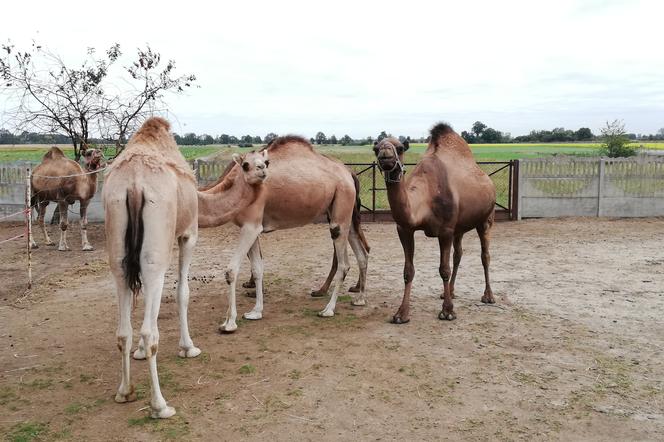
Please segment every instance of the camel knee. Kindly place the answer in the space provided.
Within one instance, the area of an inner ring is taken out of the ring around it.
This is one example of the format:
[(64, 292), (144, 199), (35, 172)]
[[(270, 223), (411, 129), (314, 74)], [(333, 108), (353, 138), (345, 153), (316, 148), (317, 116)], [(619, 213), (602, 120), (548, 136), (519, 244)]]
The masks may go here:
[(141, 335), (144, 345), (145, 356), (149, 358), (157, 355), (158, 350), (159, 340), (159, 334), (150, 332), (141, 332)]
[(117, 345), (118, 349), (121, 353), (125, 353), (125, 352), (128, 348), (129, 336), (125, 335), (118, 334), (117, 337)]
[(443, 266), (439, 267), (439, 273), (444, 282), (448, 282), (450, 280), (451, 272), (449, 268), (450, 267), (446, 267)]
[(331, 225), (330, 227), (330, 231), (332, 240), (336, 240), (340, 235), (341, 231), (341, 229), (339, 225)]

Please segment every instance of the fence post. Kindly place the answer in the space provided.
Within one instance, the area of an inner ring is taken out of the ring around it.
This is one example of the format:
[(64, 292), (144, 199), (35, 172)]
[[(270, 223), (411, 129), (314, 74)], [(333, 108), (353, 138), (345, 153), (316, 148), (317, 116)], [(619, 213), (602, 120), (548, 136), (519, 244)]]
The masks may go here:
[(603, 216), (602, 205), (603, 195), (603, 191), (605, 176), (605, 159), (600, 157), (599, 164), (599, 170), (598, 191), (597, 216), (599, 217)]
[(28, 278), (28, 289), (31, 289), (32, 282), (31, 259), (31, 241), (32, 237), (31, 218), (32, 213), (31, 202), (31, 170), (29, 167), (27, 170), (26, 186), (25, 199), (25, 218), (26, 226), (27, 248), (27, 256)]
[(372, 222), (376, 222), (376, 167), (376, 163), (372, 161)]
[(515, 191), (516, 195), (515, 202), (516, 200), (516, 206), (515, 210), (517, 215), (516, 217), (517, 221), (522, 219), (522, 194), (521, 190), (523, 189), (523, 178), (522, 174), (520, 170), (520, 160), (516, 160), (516, 166), (515, 170), (516, 178), (516, 183), (517, 183)]

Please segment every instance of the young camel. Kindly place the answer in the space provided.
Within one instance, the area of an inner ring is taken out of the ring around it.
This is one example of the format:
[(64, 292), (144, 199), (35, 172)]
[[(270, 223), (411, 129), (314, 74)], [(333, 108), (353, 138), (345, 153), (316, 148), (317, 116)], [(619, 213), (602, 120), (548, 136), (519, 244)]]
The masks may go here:
[[(256, 286), (256, 303), (252, 310), (244, 314), (244, 318), (255, 320), (262, 319), (263, 303), (263, 266), (258, 237), (260, 233), (303, 226), (312, 223), (323, 214), (327, 214), (335, 253), (334, 283), (333, 292), (327, 305), (318, 315), (325, 317), (333, 316), (339, 290), (349, 269), (346, 244), (349, 243), (357, 258), (361, 272), (359, 292), (352, 301), (353, 305), (365, 305), (364, 291), (369, 249), (359, 225), (359, 205), (356, 187), (352, 174), (343, 164), (317, 153), (308, 141), (298, 136), (286, 136), (275, 139), (267, 148), (271, 160), (270, 175), (264, 186), (266, 190), (252, 205), (232, 216), (219, 212), (207, 201), (213, 198), (214, 188), (199, 192), (199, 227), (214, 227), (232, 221), (241, 228), (239, 245), (226, 272), (226, 279), (229, 286), (229, 309), (226, 320), (219, 328), (224, 332), (236, 331), (236, 287), (241, 258), (248, 253)], [(236, 166), (231, 169), (231, 174), (240, 167)]]
[[(94, 250), (87, 237), (87, 208), (97, 189), (97, 177), (99, 169), (103, 167), (103, 153), (98, 149), (87, 149), (83, 154), (84, 169), (75, 161), (66, 158), (62, 150), (54, 145), (44, 156), (42, 162), (34, 168), (31, 178), (32, 197), (31, 202), (32, 207), (36, 207), (38, 211), (38, 223), (44, 235), (46, 245), (53, 245), (45, 226), (44, 219), (47, 206), (52, 200), (56, 203), (61, 214), (60, 219), (61, 232), (58, 250), (63, 251), (69, 250), (66, 236), (68, 225), (68, 206), (76, 201), (80, 201), (80, 219), (82, 243), (82, 251), (89, 251)], [(38, 248), (33, 235), (31, 244), (31, 248)]]
[[(462, 254), (461, 242), (465, 232), (476, 228), (481, 244), (481, 255), (485, 279), (485, 291), (480, 301), (487, 303), (495, 303), (489, 281), (489, 244), (490, 230), (494, 221), (495, 187), (491, 179), (478, 167), (466, 142), (447, 124), (441, 123), (432, 128), (429, 145), (424, 155), (407, 179), (404, 179), (403, 156), (409, 145), (391, 137), (374, 144), (378, 164), (384, 175), (392, 214), (397, 224), (397, 231), (405, 254), (404, 275), (405, 287), (402, 303), (391, 322), (398, 324), (407, 323), (410, 319), (410, 291), (415, 272), (413, 264), (414, 244), (414, 231), (424, 230), (426, 237), (438, 237), (441, 256), (439, 272), (443, 280), (443, 305), (438, 319), (454, 320), (456, 315), (453, 309), (454, 284)], [(454, 244), (453, 271), (450, 272), (450, 251)]]
[[(159, 341), (157, 322), (166, 271), (169, 267), (172, 244), (176, 238), (179, 246), (179, 270), (177, 296), (180, 325), (179, 357), (190, 357), (200, 355), (200, 350), (194, 346), (188, 331), (187, 313), (189, 296), (188, 273), (198, 233), (198, 202), (195, 179), (189, 166), (179, 152), (167, 121), (161, 118), (149, 118), (130, 140), (125, 149), (115, 160), (106, 179), (103, 194), (106, 220), (107, 249), (109, 256), (109, 266), (114, 277), (118, 295), (119, 323), (117, 331), (118, 347), (122, 356), (122, 378), (115, 400), (120, 403), (136, 400), (136, 394), (130, 380), (130, 351), (132, 340), (131, 311), (140, 290), (145, 294), (145, 312), (140, 334), (142, 356), (148, 359), (151, 383), (151, 414), (153, 418), (167, 418), (175, 414), (175, 410), (167, 404), (160, 391), (156, 359)], [(263, 156), (253, 154), (243, 160), (253, 165), (236, 177), (237, 188), (261, 183), (265, 176)], [(244, 207), (254, 200), (233, 198), (241, 195), (225, 192), (225, 204)]]

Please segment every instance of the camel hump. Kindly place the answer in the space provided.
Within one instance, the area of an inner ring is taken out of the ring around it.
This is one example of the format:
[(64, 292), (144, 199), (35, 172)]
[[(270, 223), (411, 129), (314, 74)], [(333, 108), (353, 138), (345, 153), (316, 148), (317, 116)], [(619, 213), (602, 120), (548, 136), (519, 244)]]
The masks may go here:
[(267, 146), (268, 151), (271, 152), (284, 148), (286, 146), (293, 146), (295, 145), (304, 146), (313, 151), (313, 147), (307, 139), (301, 136), (297, 135), (287, 135), (274, 138)]
[(435, 143), (441, 136), (449, 134), (454, 132), (453, 128), (448, 123), (444, 122), (439, 122), (432, 127), (430, 131), (431, 141)]
[(65, 158), (64, 152), (58, 147), (56, 146), (52, 146), (47, 153), (43, 156), (43, 160), (51, 160), (61, 158)]
[(167, 120), (161, 117), (151, 117), (145, 121), (141, 127), (137, 131), (132, 138), (134, 142), (145, 142), (169, 140), (171, 137), (170, 131), (171, 125)]

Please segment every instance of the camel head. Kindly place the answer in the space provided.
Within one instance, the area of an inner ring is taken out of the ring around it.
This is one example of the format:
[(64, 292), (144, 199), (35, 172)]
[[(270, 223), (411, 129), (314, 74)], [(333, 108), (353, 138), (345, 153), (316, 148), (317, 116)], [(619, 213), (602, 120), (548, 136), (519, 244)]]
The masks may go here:
[(408, 141), (401, 142), (397, 139), (393, 137), (389, 137), (374, 143), (373, 149), (377, 159), (378, 168), (383, 172), (386, 182), (400, 182), (404, 173), (403, 159), (404, 153), (409, 147)]
[(260, 184), (267, 179), (267, 169), (269, 165), (268, 154), (267, 150), (265, 149), (258, 152), (250, 152), (242, 155), (235, 153), (233, 155), (233, 161), (240, 166), (246, 182), (251, 185), (255, 185)]
[(87, 149), (83, 152), (82, 156), (82, 160), (84, 168), (87, 172), (92, 172), (104, 167), (105, 163), (105, 159), (103, 154), (100, 149), (95, 148), (93, 149)]

